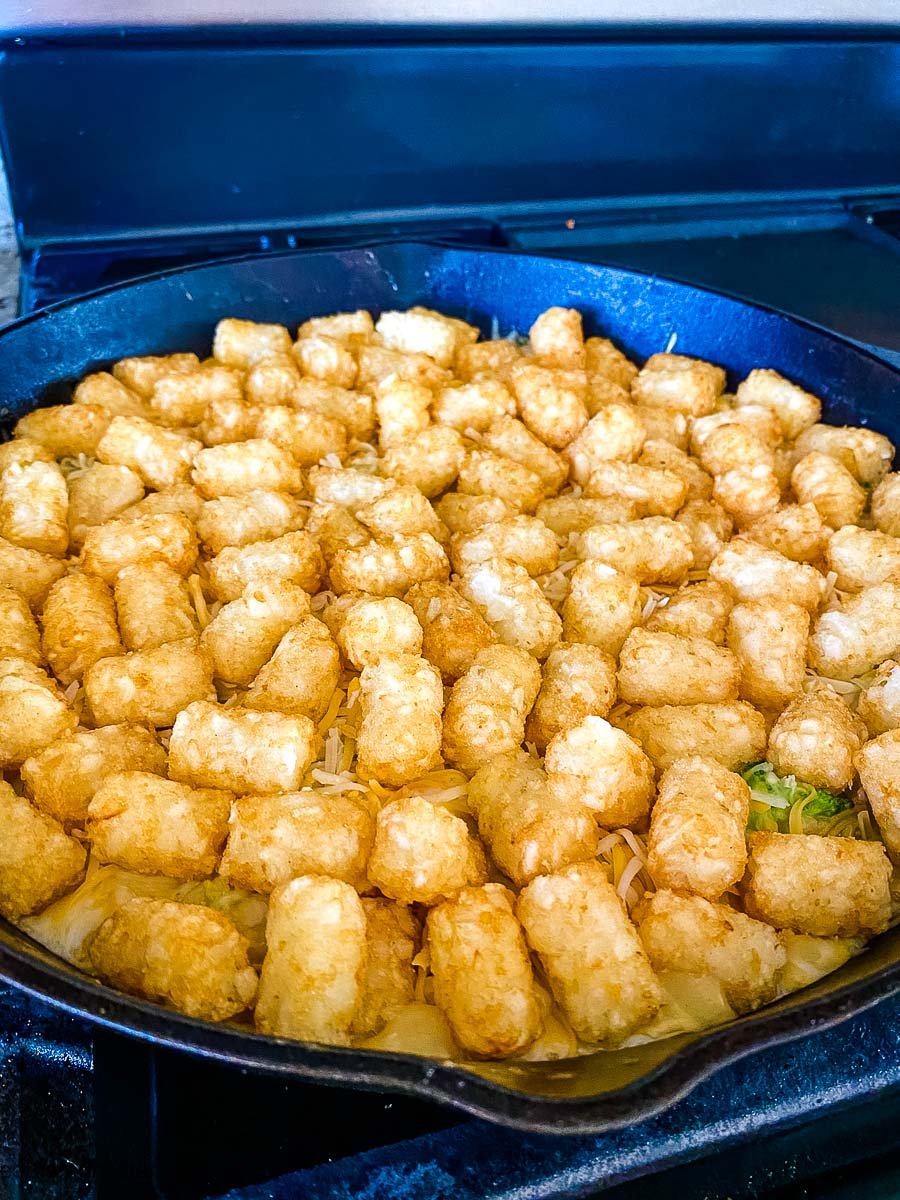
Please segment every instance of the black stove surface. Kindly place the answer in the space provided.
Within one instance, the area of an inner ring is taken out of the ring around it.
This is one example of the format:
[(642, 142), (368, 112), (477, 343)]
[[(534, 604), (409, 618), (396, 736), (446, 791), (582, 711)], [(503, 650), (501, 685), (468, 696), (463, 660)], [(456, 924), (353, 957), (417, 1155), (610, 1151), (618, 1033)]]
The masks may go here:
[[(0, 990), (0, 1197), (4, 1200), (120, 1199), (205, 1200), (226, 1195), (234, 1200), (533, 1200), (600, 1194), (623, 1200), (810, 1196), (845, 1200), (900, 1195), (900, 1004), (888, 1001), (830, 1031), (750, 1057), (712, 1076), (667, 1112), (632, 1127), (602, 1136), (554, 1138), (506, 1130), (418, 1100), (266, 1078), (101, 1032), (13, 991)], [(810, 205), (581, 212), (574, 218), (355, 231), (363, 238), (411, 233), (570, 255), (655, 271), (762, 301), (833, 327), (900, 364), (900, 223), (893, 208), (872, 212), (824, 201)], [(318, 244), (330, 239), (300, 230), (262, 235), (44, 251), (27, 259), (22, 290), (26, 309), (154, 269), (236, 253)]]

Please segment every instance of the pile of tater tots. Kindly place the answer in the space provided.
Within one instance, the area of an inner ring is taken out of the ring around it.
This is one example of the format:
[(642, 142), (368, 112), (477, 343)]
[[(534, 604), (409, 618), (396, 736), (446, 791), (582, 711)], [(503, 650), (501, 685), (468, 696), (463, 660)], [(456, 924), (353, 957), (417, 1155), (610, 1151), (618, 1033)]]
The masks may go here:
[(733, 1018), (828, 973), (892, 923), (898, 893), (891, 870), (900, 853), (900, 524), (900, 474), (890, 474), (894, 446), (878, 432), (822, 424), (820, 400), (771, 369), (755, 369), (729, 394), (721, 366), (667, 351), (638, 366), (604, 337), (585, 337), (577, 310), (549, 308), (524, 335), (482, 340), (474, 326), (421, 307), (402, 312), (347, 312), (286, 326), (222, 319), (208, 360), (189, 353), (125, 359), (78, 382), (70, 402), (23, 415), (0, 456), (0, 914), (57, 954), (111, 986), (211, 1021), (234, 1020), (279, 1037), (412, 1051), (449, 1058), (559, 1058)]

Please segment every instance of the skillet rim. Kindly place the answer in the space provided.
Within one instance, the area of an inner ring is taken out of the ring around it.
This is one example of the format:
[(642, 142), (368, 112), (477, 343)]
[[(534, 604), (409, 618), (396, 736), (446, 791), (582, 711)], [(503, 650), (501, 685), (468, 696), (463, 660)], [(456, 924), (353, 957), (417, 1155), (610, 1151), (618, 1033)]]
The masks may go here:
[[(900, 995), (900, 959), (826, 994), (776, 1012), (765, 1008), (698, 1035), (629, 1083), (594, 1096), (562, 1097), (522, 1091), (468, 1070), (465, 1066), (386, 1051), (336, 1047), (287, 1040), (194, 1019), (139, 998), (120, 993), (54, 965), (0, 938), (0, 979), (75, 1016), (147, 1042), (274, 1075), (294, 1075), (331, 1085), (353, 1085), (370, 1090), (389, 1089), (452, 1105), (472, 1115), (524, 1131), (557, 1134), (587, 1134), (612, 1130), (662, 1112), (711, 1074), (744, 1057), (834, 1027), (873, 1006)], [(900, 390), (900, 370), (864, 346), (811, 321), (729, 293), (656, 274), (555, 255), (529, 254), (510, 247), (465, 246), (454, 242), (395, 240), (244, 254), (169, 269), (111, 285), (37, 309), (0, 329), (0, 339), (69, 309), (146, 284), (221, 267), (272, 260), (330, 258), (358, 254), (429, 252), (512, 257), (536, 264), (555, 263), (672, 285), (684, 293), (700, 293), (775, 317), (863, 359), (895, 379)]]

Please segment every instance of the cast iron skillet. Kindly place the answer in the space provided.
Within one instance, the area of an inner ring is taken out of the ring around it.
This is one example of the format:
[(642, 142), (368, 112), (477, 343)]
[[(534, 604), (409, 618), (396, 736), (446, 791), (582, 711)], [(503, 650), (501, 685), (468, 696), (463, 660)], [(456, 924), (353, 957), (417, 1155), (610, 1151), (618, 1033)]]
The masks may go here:
[[(618, 269), (491, 250), (468, 250), (429, 245), (394, 244), (349, 250), (257, 256), (163, 274), (40, 311), (0, 332), (0, 424), (39, 405), (65, 401), (76, 378), (124, 356), (185, 350), (208, 354), (214, 322), (226, 315), (295, 324), (309, 316), (360, 307), (382, 310), (421, 304), (476, 322), (487, 333), (496, 317), (501, 332), (526, 331), (538, 313), (552, 304), (573, 305), (584, 313), (588, 333), (608, 335), (638, 360), (665, 348), (675, 333), (677, 350), (725, 365), (731, 386), (755, 366), (771, 366), (822, 397), (830, 421), (869, 425), (900, 439), (900, 372), (837, 337), (784, 315), (693, 287)], [(139, 1037), (256, 1070), (421, 1095), (509, 1125), (548, 1132), (597, 1132), (642, 1119), (666, 1106), (722, 1065), (762, 1048), (824, 1029), (900, 992), (900, 928), (877, 938), (864, 954), (811, 988), (716, 1030), (560, 1063), (450, 1065), (405, 1055), (310, 1045), (265, 1037), (241, 1028), (205, 1024), (109, 990), (56, 958), (0, 921), (0, 977), (72, 1013)]]

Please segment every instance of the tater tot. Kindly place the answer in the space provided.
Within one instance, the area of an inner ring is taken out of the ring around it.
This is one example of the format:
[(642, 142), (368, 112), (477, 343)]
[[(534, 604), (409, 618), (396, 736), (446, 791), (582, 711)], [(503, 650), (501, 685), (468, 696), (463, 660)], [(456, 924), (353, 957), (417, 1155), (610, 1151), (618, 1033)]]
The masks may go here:
[(326, 711), (340, 678), (340, 654), (327, 628), (317, 617), (310, 615), (301, 618), (281, 639), (268, 662), (260, 669), (243, 700), (244, 707), (306, 716), (318, 721)]
[(351, 1025), (361, 998), (367, 958), (366, 919), (362, 904), (354, 889), (342, 881), (318, 875), (303, 875), (281, 886), (272, 894), (266, 927), (267, 953), (262, 968), (254, 1020), (259, 1031), (279, 1036), (338, 1045), (349, 1044)]
[(261, 412), (257, 406), (249, 404), (241, 398), (229, 397), (219, 397), (209, 402), (204, 418), (197, 427), (197, 433), (207, 447), (214, 447), (243, 441), (256, 436)]
[(227, 365), (246, 369), (261, 359), (277, 354), (290, 354), (292, 347), (291, 335), (285, 326), (272, 323), (268, 324), (234, 318), (226, 318), (219, 321), (216, 327), (213, 345), (213, 355), (218, 361)]
[(892, 729), (866, 743), (856, 755), (854, 764), (859, 773), (860, 781), (890, 856), (896, 863), (900, 857), (900, 731)]
[(510, 646), (498, 645), (487, 647), (477, 652), (469, 669), (455, 684), (445, 710), (443, 724), (443, 753), (448, 762), (465, 770), (476, 770), (488, 757), (516, 749), (524, 739), (525, 722), (539, 692), (541, 681), (540, 667), (530, 654)]
[(367, 440), (373, 435), (375, 423), (373, 398), (365, 393), (342, 388), (326, 382), (304, 377), (296, 386), (293, 396), (293, 404), (298, 408), (317, 412), (346, 426), (348, 434), (363, 441)]
[(522, 360), (522, 351), (514, 342), (503, 338), (456, 346), (455, 372), (462, 380), (470, 380), (484, 376), (492, 376), (508, 382), (512, 367)]
[(21, 773), (28, 794), (37, 808), (69, 827), (81, 826), (86, 818), (90, 801), (106, 776), (128, 770), (164, 775), (166, 768), (166, 752), (147, 728), (123, 724), (106, 726), (92, 730), (78, 730), (40, 750), (22, 764)]
[(375, 324), (376, 332), (381, 335), (384, 347), (407, 354), (426, 354), (442, 367), (449, 367), (453, 360), (460, 335), (452, 324), (440, 315), (425, 311), (416, 313), (411, 311), (401, 312), (384, 312)]
[(445, 1016), (458, 1043), (472, 1053), (484, 1058), (503, 1057), (522, 1051), (538, 1037), (542, 1024), (541, 1010), (523, 932), (514, 915), (511, 893), (501, 885), (493, 883), (480, 887), (467, 888), (456, 897), (429, 912), (426, 929), (437, 1004)]
[(667, 353), (651, 355), (632, 382), (632, 397), (637, 404), (673, 410), (694, 417), (702, 417), (714, 411), (716, 402), (725, 387), (725, 373), (721, 368), (703, 360)]
[(872, 737), (900, 727), (900, 663), (889, 658), (877, 668), (873, 682), (860, 693), (857, 708), (858, 715), (865, 723)]
[(200, 649), (194, 637), (151, 649), (100, 659), (84, 672), (84, 685), (88, 703), (96, 726), (127, 722), (165, 728), (171, 726), (179, 712), (194, 701), (215, 699), (215, 692), (212, 682), (212, 664), (207, 654)]
[(121, 570), (130, 565), (151, 562), (162, 562), (181, 575), (187, 575), (195, 564), (197, 556), (197, 539), (191, 522), (179, 513), (161, 513), (134, 518), (127, 513), (114, 521), (89, 529), (85, 535), (82, 560), (84, 572), (98, 577), (106, 583), (112, 584)]
[(740, 536), (723, 547), (710, 564), (709, 576), (724, 585), (738, 601), (745, 602), (754, 600), (796, 604), (814, 613), (825, 595), (826, 583), (824, 576), (809, 564), (795, 562), (776, 551), (768, 549)]
[(543, 667), (541, 688), (526, 725), (526, 738), (542, 751), (553, 737), (577, 725), (587, 715), (606, 717), (616, 698), (616, 665), (613, 657), (593, 645), (561, 643), (551, 651)]
[(567, 447), (565, 455), (569, 462), (572, 479), (579, 484), (585, 484), (598, 466), (607, 461), (632, 462), (641, 452), (646, 436), (645, 428), (637, 411), (630, 405), (611, 404), (601, 409), (585, 426), (578, 437)]
[(41, 618), (43, 628), (42, 643), (43, 651), (55, 675), (65, 685), (81, 679), (88, 668), (100, 659), (122, 653), (115, 607), (110, 589), (101, 579), (85, 574), (69, 574), (52, 586), (45, 602)]
[(89, 528), (116, 518), (144, 497), (144, 486), (139, 476), (128, 467), (95, 462), (82, 473), (68, 476), (68, 520), (71, 544), (75, 547), (80, 547)]
[(235, 444), (227, 444), (198, 450), (195, 457), (192, 475), (193, 482), (204, 497), (213, 499), (224, 496), (235, 496), (262, 489), (297, 493), (303, 490), (302, 474), (293, 456), (272, 442), (262, 438), (254, 438)]
[(367, 310), (358, 310), (310, 318), (302, 323), (297, 332), (298, 339), (307, 336), (322, 334), (344, 342), (350, 345), (371, 340), (374, 333), (374, 323), (371, 315)]
[(223, 366), (212, 364), (205, 364), (193, 372), (176, 372), (161, 376), (156, 382), (148, 399), (148, 406), (157, 421), (165, 425), (179, 427), (199, 425), (204, 419), (211, 403), (222, 400), (239, 402), (244, 398), (238, 373)]
[(798, 605), (755, 601), (736, 605), (729, 616), (727, 644), (736, 656), (740, 667), (740, 696), (761, 709), (780, 710), (801, 693), (805, 678), (807, 650), (810, 622), (809, 613)]
[(673, 971), (712, 976), (721, 982), (727, 1002), (739, 1013), (751, 1011), (776, 998), (778, 973), (785, 964), (786, 955), (778, 934), (768, 925), (749, 917), (726, 904), (713, 903), (699, 896), (685, 896), (663, 889), (649, 896), (640, 913), (639, 933), (650, 962), (657, 971)]
[(430, 388), (421, 383), (389, 376), (379, 383), (375, 390), (375, 412), (379, 427), (379, 441), (382, 448), (405, 442), (425, 430), (430, 424), (430, 409), (434, 396)]
[(355, 514), (357, 510), (381, 498), (397, 486), (392, 480), (361, 472), (328, 466), (318, 466), (310, 470), (308, 480), (310, 491), (317, 504), (332, 503), (344, 506)]
[(65, 479), (57, 464), (37, 461), (26, 464), (11, 463), (0, 477), (0, 533), (8, 541), (24, 549), (61, 556), (65, 554), (69, 544), (68, 515), (68, 494)]
[(361, 600), (350, 608), (337, 635), (337, 642), (346, 659), (357, 670), (378, 663), (384, 656), (395, 655), (420, 656), (422, 649), (422, 628), (412, 607), (397, 598), (388, 597)]
[(506, 503), (497, 497), (486, 495), (471, 495), (455, 492), (449, 492), (433, 503), (434, 511), (451, 534), (469, 534), (481, 529), (485, 526), (512, 517), (515, 513)]
[(695, 569), (706, 570), (730, 537), (733, 529), (732, 519), (722, 506), (712, 500), (688, 500), (675, 519), (688, 532), (693, 556), (693, 565)]
[(726, 425), (739, 425), (749, 430), (766, 446), (773, 451), (782, 443), (783, 431), (779, 417), (774, 410), (762, 405), (746, 404), (739, 407), (722, 408), (706, 416), (694, 419), (691, 425), (690, 436), (692, 452), (699, 456), (706, 440), (711, 433)]
[(371, 539), (368, 529), (355, 519), (349, 510), (337, 504), (329, 502), (315, 504), (309, 513), (305, 529), (318, 545), (325, 561), (330, 563), (336, 553), (347, 548), (358, 548), (369, 543)]
[(218, 872), (235, 886), (265, 893), (301, 875), (324, 875), (341, 880), (362, 889), (366, 882), (366, 867), (374, 837), (374, 819), (366, 807), (351, 795), (325, 795), (305, 787), (300, 791), (239, 797), (232, 807), (227, 843)]
[(228, 792), (194, 788), (165, 779), (154, 773), (127, 770), (107, 777), (100, 785), (89, 803), (86, 830), (93, 851), (99, 859), (130, 870), (182, 879), (203, 879), (215, 873), (225, 843), (232, 798)]
[(578, 536), (576, 544), (581, 557), (605, 563), (643, 583), (681, 583), (694, 562), (690, 532), (673, 520), (663, 517), (649, 517), (620, 524), (604, 524), (591, 527)]
[(714, 478), (713, 497), (734, 519), (739, 526), (750, 523), (776, 510), (781, 502), (781, 486), (775, 470), (765, 462), (747, 466), (737, 466)]
[(285, 353), (280, 353), (267, 356), (258, 360), (248, 369), (244, 378), (244, 392), (249, 402), (254, 405), (273, 406), (292, 405), (301, 376), (299, 367), (293, 356)]
[(878, 530), (896, 537), (900, 535), (900, 473), (894, 472), (885, 476), (873, 490), (871, 500), (871, 512), (873, 523)]
[(524, 750), (518, 749), (494, 757), (474, 775), (469, 788), (469, 802), (477, 815), (479, 831), (497, 865), (517, 886), (522, 887), (537, 875), (554, 871), (571, 863), (595, 857), (599, 838), (599, 831), (592, 810), (578, 801), (566, 801), (552, 795), (545, 772), (538, 761)]
[(36, 440), (25, 436), (17, 437), (10, 440), (0, 443), (0, 475), (12, 464), (27, 465), (34, 462), (54, 462), (54, 456), (49, 449)]
[(435, 421), (452, 427), (461, 432), (472, 430), (483, 434), (495, 420), (507, 416), (512, 416), (516, 410), (515, 400), (505, 385), (499, 379), (481, 378), (462, 384), (456, 384), (440, 389), (433, 401), (432, 412)]
[(522, 891), (515, 908), (531, 949), (538, 955), (556, 999), (576, 1034), (584, 1041), (615, 1045), (643, 1026), (658, 1011), (663, 995), (636, 931), (627, 916), (623, 905), (598, 862), (573, 864), (556, 873), (539, 876)]
[(310, 602), (308, 593), (296, 585), (278, 580), (248, 588), (239, 599), (224, 604), (201, 634), (200, 643), (210, 656), (215, 676), (223, 681), (245, 686), (251, 682), (261, 668), (269, 659), (282, 638), (309, 610)]
[(570, 591), (563, 604), (563, 635), (567, 641), (588, 643), (615, 657), (631, 630), (640, 623), (643, 606), (639, 584), (636, 580), (597, 559), (588, 559), (577, 566), (571, 575)]
[(124, 465), (135, 471), (149, 487), (159, 489), (189, 480), (195, 456), (202, 448), (202, 442), (171, 430), (167, 430), (139, 417), (117, 417), (112, 420), (95, 453), (100, 461), (112, 465)]
[(605, 498), (621, 496), (634, 501), (638, 516), (659, 515), (672, 518), (682, 506), (686, 498), (687, 488), (683, 479), (672, 471), (646, 466), (642, 464), (612, 461), (598, 464), (592, 471), (585, 487), (585, 495), (590, 498)]
[(503, 415), (497, 418), (484, 433), (480, 441), (481, 446), (519, 464), (535, 474), (541, 479), (546, 493), (552, 496), (564, 483), (568, 475), (568, 462), (564, 457), (553, 450), (537, 437), (519, 420), (512, 416)]
[(416, 352), (404, 352), (385, 345), (368, 344), (358, 347), (358, 370), (357, 387), (362, 390), (374, 392), (380, 382), (391, 375), (395, 375), (402, 379), (421, 383), (431, 388), (438, 388), (452, 381), (450, 372), (439, 366), (428, 354)]
[(300, 367), (305, 375), (328, 382), (340, 387), (349, 388), (353, 386), (357, 375), (357, 365), (353, 354), (343, 342), (323, 334), (312, 334), (300, 338), (293, 344), (292, 352)]
[(80, 403), (38, 408), (20, 418), (15, 427), (16, 436), (29, 437), (39, 442), (52, 452), (54, 458), (84, 454), (90, 456), (96, 454), (98, 446), (111, 422), (110, 414), (103, 408), (93, 404)]
[(818, 421), (821, 415), (821, 402), (814, 396), (787, 380), (776, 371), (768, 369), (755, 369), (739, 384), (736, 394), (736, 403), (738, 407), (749, 405), (766, 407), (775, 412), (779, 419), (786, 439), (792, 440), (798, 437), (804, 429)]
[(4, 538), (0, 538), (0, 577), (7, 587), (20, 594), (33, 610), (41, 607), (54, 583), (66, 574), (66, 564), (50, 554), (44, 554), (35, 550), (25, 550), (24, 546), (15, 546)]
[(634, 406), (644, 428), (647, 440), (661, 441), (666, 442), (683, 451), (687, 450), (689, 443), (691, 418), (678, 410), (642, 405)]
[(356, 519), (368, 528), (374, 537), (405, 537), (427, 532), (440, 543), (445, 544), (448, 540), (448, 532), (425, 496), (415, 488), (407, 485), (398, 485), (370, 503), (360, 506), (356, 511)]
[(791, 485), (800, 504), (811, 503), (815, 507), (825, 524), (834, 529), (858, 524), (866, 505), (866, 492), (847, 469), (836, 459), (817, 451), (812, 451), (798, 461), (794, 467), (791, 476)]
[(535, 515), (559, 538), (565, 538), (572, 533), (579, 533), (596, 524), (627, 522), (637, 517), (637, 508), (634, 502), (621, 496), (589, 499), (583, 496), (564, 495), (542, 501), (538, 506)]
[(761, 760), (766, 749), (766, 726), (762, 714), (745, 702), (649, 707), (641, 708), (623, 718), (619, 724), (644, 750), (658, 770), (664, 770), (679, 758), (692, 755), (703, 755), (714, 759), (731, 770)]
[(148, 416), (146, 397), (131, 389), (113, 375), (106, 372), (98, 372), (84, 377), (73, 391), (73, 403), (77, 405), (89, 405), (105, 409), (110, 415), (135, 416)]
[(746, 863), (745, 827), (749, 813), (750, 791), (744, 780), (711, 757), (695, 756), (679, 759), (667, 768), (659, 782), (659, 793), (652, 812), (648, 842), (648, 869), (657, 885), (696, 893), (710, 900), (717, 900), (742, 877)]
[(421, 931), (419, 922), (409, 907), (379, 897), (362, 899), (366, 920), (367, 959), (361, 997), (353, 1020), (352, 1033), (355, 1040), (376, 1034), (400, 1009), (413, 1002), (415, 985), (415, 969), (412, 964), (418, 950)]
[(255, 436), (269, 441), (290, 454), (300, 467), (310, 467), (329, 454), (335, 454), (342, 459), (347, 455), (347, 434), (343, 424), (322, 414), (302, 409), (271, 405), (262, 408), (256, 418), (254, 432)]
[(545, 495), (545, 487), (542, 479), (536, 472), (514, 460), (491, 451), (475, 449), (467, 452), (458, 471), (458, 487), (461, 493), (479, 496), (494, 496), (502, 500), (513, 510), (532, 513)]
[(503, 643), (525, 650), (542, 660), (552, 648), (562, 638), (562, 621), (542, 592), (539, 585), (522, 566), (502, 558), (491, 558), (468, 569), (460, 579), (459, 587), (462, 595), (476, 606)]
[(492, 558), (501, 558), (519, 564), (533, 577), (555, 570), (559, 560), (559, 550), (555, 536), (539, 519), (522, 514), (500, 521), (490, 522), (473, 532), (455, 534), (451, 542), (451, 562), (455, 571), (463, 573)]
[(487, 877), (486, 861), (480, 843), (470, 834), (465, 821), (421, 796), (411, 795), (389, 801), (377, 815), (374, 841), (368, 863), (368, 879), (386, 896), (403, 902), (433, 905), (453, 896), (466, 885), (483, 883)]
[(859, 592), (845, 597), (840, 608), (824, 612), (818, 617), (810, 637), (809, 658), (812, 667), (826, 677), (849, 680), (875, 667), (886, 659), (900, 654), (900, 584), (887, 582), (865, 588)]
[(192, 372), (200, 366), (197, 354), (187, 352), (161, 356), (128, 357), (120, 360), (114, 364), (112, 370), (113, 376), (125, 386), (142, 397), (149, 397), (157, 379), (166, 374), (178, 371)]
[(182, 705), (175, 719), (169, 747), (169, 778), (198, 787), (219, 788), (241, 794), (294, 791), (298, 789), (306, 771), (314, 759), (317, 743), (315, 726), (307, 716), (253, 710), (237, 706), (227, 708), (202, 700)]
[(188, 1016), (222, 1022), (252, 1006), (257, 990), (257, 974), (248, 959), (248, 943), (225, 914), (205, 906), (139, 897), (129, 900), (103, 923), (89, 947), (91, 963), (98, 976), (111, 986), (156, 1001), (165, 1001)]
[(886, 436), (866, 428), (814, 424), (801, 432), (796, 440), (794, 449), (799, 457), (814, 451), (818, 451), (836, 459), (851, 472), (858, 481), (871, 486), (877, 484), (889, 470), (894, 454), (894, 446)]
[(771, 729), (768, 744), (768, 756), (779, 775), (795, 775), (798, 779), (815, 787), (841, 792), (855, 780), (854, 756), (867, 738), (865, 725), (833, 691), (821, 689), (799, 697), (785, 708)]
[(288, 533), (272, 540), (255, 542), (240, 546), (227, 546), (206, 564), (210, 585), (216, 597), (224, 602), (238, 599), (247, 590), (280, 582), (293, 584), (312, 594), (319, 590), (324, 572), (324, 561), (318, 545), (309, 533), (301, 530)]
[(469, 670), (477, 652), (496, 641), (496, 635), (473, 604), (462, 596), (449, 584), (434, 581), (414, 585), (406, 594), (405, 601), (412, 609), (422, 629), (422, 655), (439, 670), (445, 684), (452, 684)]
[(449, 575), (449, 562), (443, 549), (431, 534), (423, 532), (406, 536), (385, 538), (379, 541), (373, 540), (361, 546), (337, 550), (333, 555), (329, 572), (333, 589), (337, 592), (361, 591), (380, 596), (401, 596), (416, 583), (432, 580), (446, 580)]
[(891, 864), (881, 843), (833, 836), (755, 832), (748, 836), (749, 852), (748, 867), (742, 890), (747, 915), (777, 927), (818, 936), (852, 936), (882, 932), (889, 923), (891, 912), (890, 890)]
[(117, 576), (114, 587), (115, 605), (123, 644), (127, 650), (146, 650), (196, 635), (200, 630), (187, 585), (183, 577), (163, 562), (147, 562), (125, 567)]
[(363, 779), (373, 778), (388, 786), (398, 787), (425, 774), (441, 764), (443, 689), (440, 675), (434, 666), (418, 655), (398, 654), (381, 658), (374, 664), (365, 666), (360, 675), (360, 703), (362, 718), (357, 742), (358, 772)]
[(648, 631), (663, 632), (684, 637), (696, 637), (707, 638), (720, 645), (725, 642), (727, 622), (733, 603), (730, 595), (724, 587), (713, 580), (703, 580), (695, 583), (685, 584), (674, 593), (667, 604), (656, 608), (645, 622), (645, 627)]
[(0, 659), (9, 658), (21, 658), (39, 665), (43, 660), (40, 632), (27, 602), (21, 594), (9, 587), (0, 585)]
[(28, 661), (19, 659), (5, 659), (0, 665), (0, 769), (16, 767), (54, 741), (72, 733), (78, 725), (78, 714), (70, 708), (52, 680), (45, 673)]
[(685, 490), (684, 500), (709, 500), (712, 494), (713, 482), (712, 478), (699, 464), (695, 459), (667, 441), (648, 439), (645, 443), (637, 461), (639, 465), (671, 473), (677, 476), (682, 480)]
[(823, 553), (831, 531), (823, 522), (815, 506), (811, 504), (787, 504), (773, 512), (764, 515), (743, 527), (743, 533), (746, 538), (797, 562), (808, 562), (819, 559)]
[(381, 463), (384, 474), (400, 484), (415, 487), (427, 497), (434, 497), (453, 484), (456, 479), (465, 457), (465, 449), (461, 435), (455, 430), (445, 426), (435, 425), (424, 430), (405, 442), (393, 445), (385, 450)]
[(243, 546), (260, 541), (273, 539), (302, 528), (305, 519), (303, 510), (298, 504), (296, 498), (288, 493), (261, 489), (256, 489), (238, 497), (224, 497), (204, 502), (197, 523), (197, 532), (202, 543), (214, 556), (227, 546)]
[(0, 781), (0, 823), (3, 829), (3, 837), (0, 841), (0, 914), (12, 922), (41, 910), (60, 896), (76, 887), (84, 874), (86, 852), (79, 842), (66, 834), (61, 824), (48, 815), (33, 808), (25, 798), (17, 795), (8, 783)]
[(737, 699), (740, 676), (739, 664), (731, 650), (720, 646), (705, 637), (683, 636), (637, 628), (629, 634), (620, 652), (618, 687), (621, 698), (629, 703), (642, 705), (683, 704), (688, 705)]
[(853, 525), (847, 525), (831, 534), (826, 551), (826, 560), (829, 567), (837, 576), (835, 587), (845, 591), (859, 591), (866, 587), (885, 582), (900, 583), (900, 540), (876, 530), (863, 529)]
[(693, 434), (692, 443), (703, 468), (712, 475), (721, 475), (735, 468), (765, 465), (771, 469), (773, 462), (772, 448), (749, 427), (739, 422), (729, 421), (705, 430), (702, 437)]
[(620, 729), (616, 729), (601, 717), (589, 715), (576, 725), (554, 737), (546, 748), (545, 765), (551, 794), (565, 802), (577, 802), (591, 809), (600, 824), (614, 827), (634, 825), (647, 815), (654, 792), (654, 771), (652, 762), (633, 739)]
[(609, 340), (601, 337), (592, 337), (585, 340), (586, 368), (589, 374), (606, 376), (628, 392), (639, 369), (626, 355)]
[(529, 337), (532, 352), (535, 358), (547, 367), (582, 368), (587, 364), (581, 314), (577, 310), (555, 306), (548, 309), (539, 315), (531, 327)]
[(524, 362), (513, 367), (510, 376), (520, 416), (530, 431), (543, 442), (555, 449), (563, 449), (579, 435), (589, 419), (586, 405), (587, 381), (583, 371), (543, 367), (530, 362)]
[(204, 505), (203, 499), (192, 485), (185, 483), (180, 483), (156, 492), (151, 490), (142, 500), (129, 506), (122, 514), (122, 520), (132, 520), (147, 516), (155, 516), (163, 514), (184, 516), (193, 524), (199, 519)]

